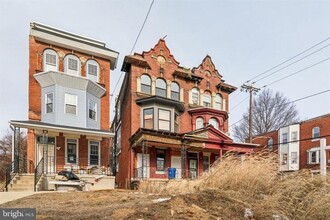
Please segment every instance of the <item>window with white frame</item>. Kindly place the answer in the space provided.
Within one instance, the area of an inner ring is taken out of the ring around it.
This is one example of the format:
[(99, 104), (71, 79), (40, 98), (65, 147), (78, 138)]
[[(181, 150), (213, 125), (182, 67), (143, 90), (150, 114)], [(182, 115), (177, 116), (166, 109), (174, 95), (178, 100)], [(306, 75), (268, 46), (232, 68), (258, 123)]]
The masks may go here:
[(212, 125), (213, 125), (214, 128), (219, 129), (219, 124), (218, 120), (214, 118), (210, 118), (209, 120), (209, 124)]
[(179, 89), (180, 90), (178, 83), (174, 82), (172, 82), (171, 85), (171, 99), (179, 101), (180, 97)]
[(159, 109), (158, 112), (158, 129), (161, 130), (170, 131), (171, 129), (171, 111), (163, 109)]
[(211, 96), (209, 92), (205, 92), (203, 96), (203, 106), (206, 107), (211, 107)]
[(268, 146), (268, 150), (271, 151), (273, 150), (273, 140), (271, 137), (268, 141), (267, 146)]
[(76, 76), (80, 75), (80, 61), (78, 57), (74, 55), (70, 54), (66, 56), (65, 57), (64, 62), (64, 66), (65, 72), (72, 75), (76, 75)]
[(46, 109), (45, 113), (47, 114), (55, 112), (54, 111), (54, 93), (46, 93), (45, 96), (45, 111)]
[(89, 100), (89, 105), (88, 109), (89, 108), (88, 112), (89, 116), (89, 119), (95, 120), (96, 122), (97, 118), (97, 103), (95, 101), (91, 100)]
[(196, 129), (199, 129), (204, 127), (204, 121), (202, 117), (198, 117), (196, 120)]
[(318, 127), (314, 127), (312, 130), (312, 138), (319, 138), (320, 136), (320, 128)]
[(89, 165), (95, 165), (99, 166), (99, 158), (100, 160), (99, 153), (100, 153), (99, 148), (99, 142), (97, 141), (90, 141), (89, 144)]
[(199, 90), (197, 88), (193, 88), (192, 91), (192, 103), (195, 105), (199, 105)]
[(165, 97), (167, 96), (166, 83), (164, 79), (158, 78), (156, 81), (156, 95), (158, 96)]
[(288, 137), (287, 133), (283, 133), (282, 136), (282, 144), (286, 144), (288, 141)]
[(141, 77), (141, 91), (142, 93), (151, 94), (151, 79), (149, 75), (143, 74)]
[(70, 94), (66, 93), (65, 96), (65, 113), (67, 114), (71, 114), (76, 115), (77, 113), (77, 95)]
[(282, 156), (282, 165), (286, 165), (288, 161), (287, 153), (283, 153)]
[(94, 60), (88, 60), (86, 63), (86, 72), (87, 78), (94, 82), (99, 82), (99, 64)]
[(149, 129), (154, 129), (154, 109), (152, 108), (146, 108), (148, 109), (143, 109), (143, 127)]
[(298, 156), (297, 152), (291, 152), (291, 164), (297, 164), (298, 162)]
[(116, 135), (116, 154), (119, 154), (121, 151), (121, 125), (117, 128)]
[(296, 142), (298, 139), (298, 132), (297, 131), (293, 131), (292, 133), (291, 131), (291, 140), (292, 142)]
[(78, 162), (77, 159), (77, 150), (78, 152), (77, 144), (77, 140), (75, 139), (67, 139), (66, 148), (66, 158), (67, 156), (66, 161), (68, 163), (72, 163), (76, 164)]
[(215, 109), (222, 110), (222, 96), (220, 94), (216, 94), (215, 99)]
[(320, 163), (320, 150), (315, 148), (313, 149), (311, 149), (307, 151), (308, 156), (307, 159), (308, 164), (316, 164)]
[(58, 71), (58, 56), (57, 52), (51, 49), (46, 49), (43, 53), (43, 71)]

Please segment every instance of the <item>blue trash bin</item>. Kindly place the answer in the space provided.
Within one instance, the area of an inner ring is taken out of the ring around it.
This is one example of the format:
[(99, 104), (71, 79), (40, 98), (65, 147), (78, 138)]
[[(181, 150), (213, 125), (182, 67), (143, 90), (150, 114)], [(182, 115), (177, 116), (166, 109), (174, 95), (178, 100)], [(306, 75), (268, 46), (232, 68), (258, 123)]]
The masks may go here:
[(176, 173), (176, 168), (173, 168), (169, 167), (168, 170), (168, 178), (171, 179), (175, 179)]

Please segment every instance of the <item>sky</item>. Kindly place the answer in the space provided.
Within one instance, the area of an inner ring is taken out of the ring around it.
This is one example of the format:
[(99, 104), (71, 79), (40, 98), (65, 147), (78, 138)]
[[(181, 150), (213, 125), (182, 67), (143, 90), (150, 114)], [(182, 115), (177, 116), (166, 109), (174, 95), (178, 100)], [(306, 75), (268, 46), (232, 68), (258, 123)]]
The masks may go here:
[[(317, 65), (271, 85), (267, 86), (275, 92), (279, 91), (292, 101), (330, 89), (330, 59), (326, 60), (330, 55), (330, 1), (325, 0), (172, 0), (154, 0), (149, 16), (133, 51), (140, 53), (153, 47), (163, 36), (172, 54), (181, 66), (192, 68), (198, 66), (207, 54), (211, 56), (216, 67), (227, 83), (239, 87), (246, 81), (260, 74), (322, 41), (326, 41), (309, 51), (264, 75), (271, 73), (319, 49), (319, 51), (276, 73), (255, 83), (255, 87), (260, 88), (274, 81), (299, 71), (316, 63)], [(107, 47), (120, 53), (117, 68), (111, 72), (111, 94), (117, 95), (124, 75), (120, 70), (124, 56), (130, 53), (151, 4), (151, 0), (13, 0), (2, 0), (0, 6), (0, 127), (0, 138), (9, 127), (8, 120), (26, 120), (28, 111), (28, 45), (29, 23), (34, 21), (105, 42)], [(301, 118), (306, 119), (330, 113), (330, 91), (319, 95), (295, 103)], [(229, 126), (242, 118), (242, 114), (248, 109), (248, 95), (239, 89), (230, 96)], [(114, 107), (114, 98), (110, 107)], [(111, 118), (115, 115), (111, 111)]]

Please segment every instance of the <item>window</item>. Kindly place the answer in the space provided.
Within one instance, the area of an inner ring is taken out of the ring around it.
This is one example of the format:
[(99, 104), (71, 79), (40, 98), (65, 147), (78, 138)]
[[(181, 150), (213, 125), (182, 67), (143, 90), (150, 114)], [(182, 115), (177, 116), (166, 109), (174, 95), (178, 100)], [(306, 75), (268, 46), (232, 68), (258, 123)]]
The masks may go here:
[(98, 167), (99, 163), (99, 142), (95, 141), (90, 141), (89, 148), (90, 148), (89, 151), (90, 149), (89, 156), (89, 165), (97, 165)]
[(219, 125), (218, 120), (214, 118), (210, 118), (209, 123), (211, 126), (212, 124), (214, 128), (219, 129)]
[(222, 98), (220, 94), (216, 94), (215, 99), (215, 109), (222, 110)]
[(180, 89), (179, 86), (176, 82), (172, 82), (171, 85), (171, 99), (179, 101), (180, 97), (179, 90)]
[(316, 150), (316, 148), (312, 149), (311, 148), (308, 152), (308, 164), (316, 164), (320, 163), (320, 150)]
[(118, 155), (121, 151), (121, 125), (117, 128), (116, 135), (116, 155)]
[(179, 132), (179, 116), (176, 112), (174, 115), (174, 132)]
[(297, 152), (291, 152), (291, 164), (297, 164), (298, 160)]
[(43, 71), (48, 71), (52, 70), (54, 71), (58, 71), (58, 56), (57, 52), (51, 49), (46, 49), (43, 53)]
[(151, 80), (149, 76), (144, 74), (144, 75), (141, 76), (141, 91), (142, 93), (151, 94)]
[(165, 171), (165, 150), (156, 149), (156, 170), (159, 171)]
[(287, 137), (287, 133), (283, 133), (282, 136), (282, 144), (286, 144), (288, 141)]
[(192, 103), (195, 105), (199, 105), (199, 90), (197, 88), (193, 88), (192, 91)]
[(77, 163), (77, 140), (73, 139), (67, 139), (67, 147), (66, 152), (67, 160), (65, 160), (69, 163)]
[(291, 140), (292, 142), (296, 142), (298, 139), (298, 135), (297, 131), (293, 131), (295, 132), (291, 132)]
[(88, 60), (86, 63), (86, 72), (87, 78), (94, 82), (99, 82), (99, 64), (94, 60)]
[(314, 127), (312, 130), (312, 138), (319, 138), (320, 136), (320, 128), (318, 127)]
[(54, 93), (47, 93), (45, 96), (46, 114), (51, 113), (55, 112), (54, 111)]
[(74, 55), (70, 54), (66, 56), (64, 60), (64, 68), (66, 73), (73, 75), (80, 75), (80, 60)]
[(170, 127), (171, 121), (170, 119), (171, 113), (169, 110), (159, 109), (158, 114), (158, 129), (161, 130), (170, 131), (171, 129), (171, 125)]
[(205, 92), (203, 98), (203, 106), (206, 107), (211, 107), (211, 95), (207, 92)]
[(121, 104), (119, 99), (117, 103), (116, 113), (117, 121), (121, 120), (120, 119), (121, 108), (119, 107), (121, 107), (120, 104)]
[(268, 141), (267, 146), (268, 144), (268, 150), (271, 151), (273, 150), (273, 140), (271, 137)]
[(204, 127), (204, 122), (203, 118), (199, 117), (196, 119), (196, 129), (199, 129)]
[(154, 128), (153, 124), (154, 120), (154, 116), (153, 118), (154, 113), (153, 108), (148, 108), (150, 109), (144, 109), (143, 112), (143, 127), (148, 129), (152, 129)]
[(75, 95), (69, 94), (65, 94), (65, 113), (70, 114), (76, 115), (77, 113), (77, 96)]
[(287, 153), (283, 153), (282, 156), (282, 165), (286, 165), (287, 163), (287, 158), (288, 160), (287, 155)]
[(97, 103), (91, 100), (89, 100), (89, 118), (96, 121), (97, 119)]
[(203, 156), (203, 171), (207, 171), (209, 168), (209, 156)]
[(167, 92), (166, 88), (166, 84), (165, 80), (158, 78), (156, 81), (156, 94), (157, 96), (166, 97)]

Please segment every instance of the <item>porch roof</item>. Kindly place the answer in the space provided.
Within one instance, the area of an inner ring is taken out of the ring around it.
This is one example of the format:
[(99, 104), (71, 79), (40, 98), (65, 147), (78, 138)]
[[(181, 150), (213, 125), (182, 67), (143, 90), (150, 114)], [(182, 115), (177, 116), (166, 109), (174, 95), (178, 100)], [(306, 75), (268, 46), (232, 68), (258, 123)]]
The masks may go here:
[(105, 137), (114, 137), (114, 133), (110, 132), (111, 131), (96, 129), (92, 129), (77, 127), (61, 125), (58, 125), (31, 120), (19, 121), (15, 120), (11, 120), (9, 123), (13, 126), (22, 128), (35, 129), (39, 129), (52, 131), (57, 132), (65, 132), (83, 135), (89, 135)]

